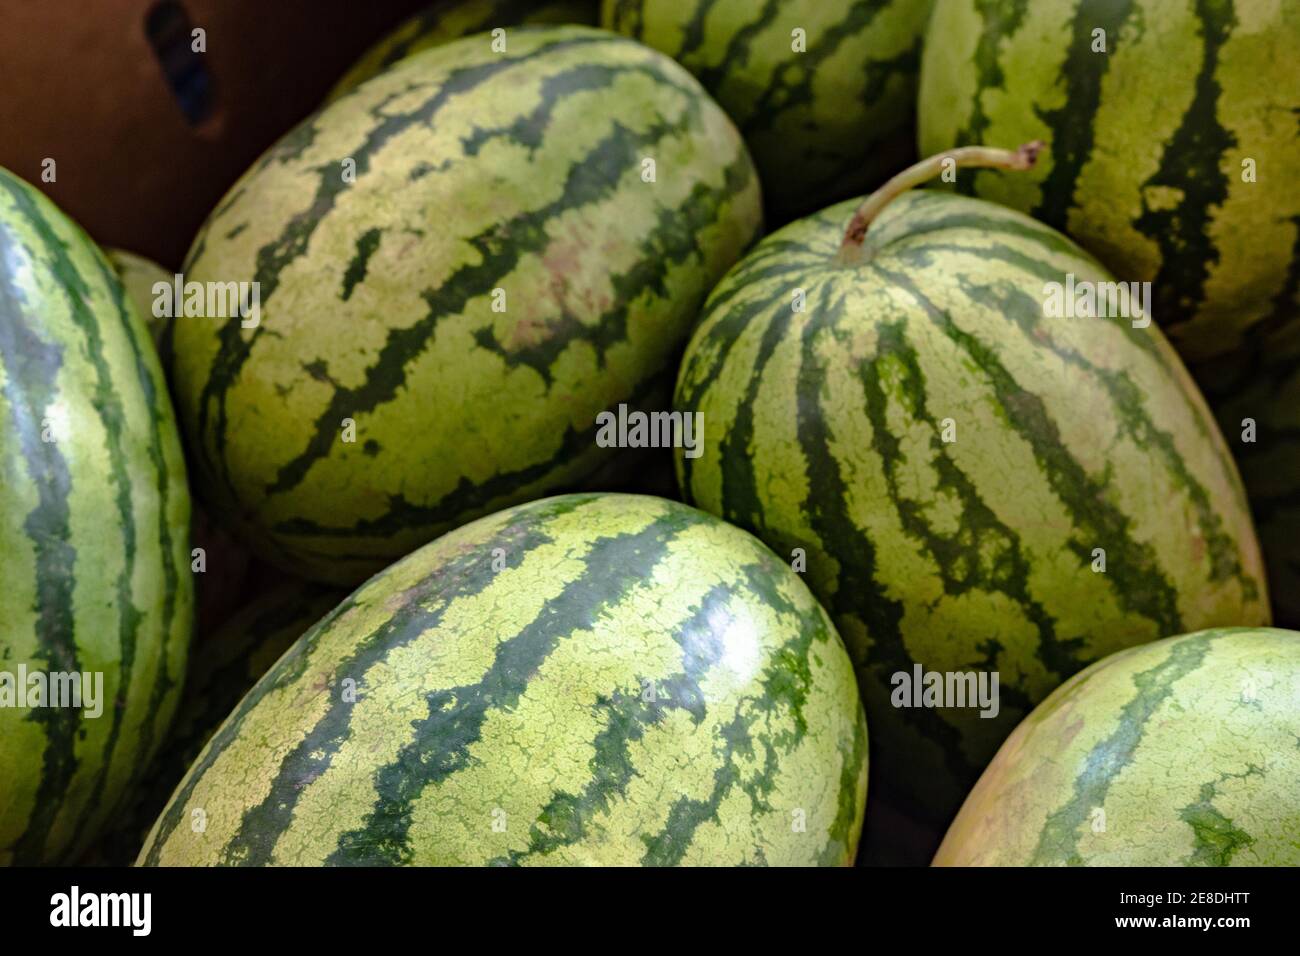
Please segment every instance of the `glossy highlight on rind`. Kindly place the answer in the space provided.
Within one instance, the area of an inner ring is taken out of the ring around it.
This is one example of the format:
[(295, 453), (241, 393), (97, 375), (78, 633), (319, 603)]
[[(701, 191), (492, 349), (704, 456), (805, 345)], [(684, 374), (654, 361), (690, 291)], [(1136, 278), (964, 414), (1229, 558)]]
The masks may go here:
[(370, 48), (332, 89), (325, 102), (333, 102), (408, 56), (477, 33), (523, 25), (564, 24), (597, 25), (599, 0), (436, 0), (426, 8), (404, 22)]
[(1195, 374), (1201, 362), (1244, 349), (1267, 349), (1300, 312), (1300, 179), (1289, 173), (1300, 148), (1300, 10), (1295, 3), (1138, 0), (1053, 0), (937, 0), (926, 38), (919, 99), (920, 147), (923, 155), (970, 143), (997, 145), (1043, 138), (1049, 150), (1033, 173), (1012, 178), (982, 171), (958, 173), (958, 189), (1020, 209), (1072, 236), (1124, 279), (1151, 281), (1155, 316)]
[[(1200, 627), (1270, 622), (1264, 572), (1239, 477), (1208, 408), (1157, 327), (1135, 328), (1128, 319), (1050, 318), (1043, 309), (1047, 282), (1110, 280), (1101, 266), (1059, 233), (1003, 206), (935, 191), (901, 194), (870, 224), (861, 264), (842, 265), (836, 255), (857, 202), (839, 204), (768, 236), (713, 290), (683, 361), (674, 407), (704, 415), (706, 438), (699, 458), (677, 458), (685, 500), (753, 532), (788, 560), (806, 554), (808, 584), (832, 616), (854, 659), (873, 734), (873, 776), (900, 806), (945, 825), (980, 772), (1022, 716), (1070, 675), (1115, 650)], [(929, 672), (998, 674), (998, 716), (981, 718), (976, 707), (901, 708), (891, 703), (895, 674), (913, 675), (916, 664)]]
[(753, 152), (769, 203), (779, 219), (801, 215), (879, 184), (914, 158), (916, 95), (923, 33), (931, 0), (754, 0), (748, 3), (713, 0), (603, 0), (601, 24), (668, 54), (694, 73), (737, 124)]
[(934, 859), (934, 865), (965, 866), (1300, 866), (1300, 632), (1266, 628), (1222, 628), (1175, 637), (1112, 655), (1072, 678), (1035, 709), (1005, 743), (965, 803)]
[(139, 862), (152, 865), (504, 865), (850, 864), (861, 828), (867, 771), (867, 731), (849, 660), (828, 617), (792, 570), (750, 535), (685, 505), (647, 496), (581, 493), (536, 501), (480, 519), (427, 545), (368, 581), (313, 628), (263, 677), (211, 740), (156, 824)]
[(103, 684), (96, 717), (84, 706), (0, 706), (0, 864), (34, 865), (66, 862), (94, 841), (146, 765), (164, 734), (177, 702), (192, 628), (193, 596), (188, 539), (190, 503), (174, 416), (150, 337), (107, 260), (91, 240), (36, 189), (0, 169), (0, 581), (0, 670), (10, 673), (83, 674)]
[[(163, 340), (199, 487), (215, 510), (267, 558), (301, 575), (333, 583), (355, 583), (438, 534), (485, 513), (555, 490), (578, 487), (621, 455), (596, 443), (596, 414), (611, 407), (666, 402), (674, 361), (708, 290), (758, 234), (762, 217), (758, 181), (743, 142), (725, 115), (683, 69), (661, 54), (612, 34), (577, 26), (512, 30), (507, 54), (494, 53), (485, 34), (411, 56), (309, 119), (262, 157), (215, 210), (194, 243), (185, 273), (188, 282), (258, 281), (261, 316), (256, 329), (238, 319), (184, 318), (174, 322)], [(355, 182), (344, 181), (347, 161), (355, 163)]]

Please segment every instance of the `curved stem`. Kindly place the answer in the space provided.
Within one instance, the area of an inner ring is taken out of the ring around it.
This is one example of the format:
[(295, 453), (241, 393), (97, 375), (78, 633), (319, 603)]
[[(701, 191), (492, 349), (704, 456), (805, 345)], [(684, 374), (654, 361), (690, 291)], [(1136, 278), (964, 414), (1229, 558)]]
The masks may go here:
[(849, 223), (839, 250), (839, 259), (845, 263), (859, 260), (867, 231), (882, 209), (899, 195), (940, 175), (950, 163), (963, 168), (995, 168), (1014, 171), (1023, 171), (1032, 168), (1045, 145), (1041, 140), (1035, 140), (1012, 150), (978, 146), (961, 147), (945, 151), (924, 159), (897, 174), (865, 199), (855, 212)]

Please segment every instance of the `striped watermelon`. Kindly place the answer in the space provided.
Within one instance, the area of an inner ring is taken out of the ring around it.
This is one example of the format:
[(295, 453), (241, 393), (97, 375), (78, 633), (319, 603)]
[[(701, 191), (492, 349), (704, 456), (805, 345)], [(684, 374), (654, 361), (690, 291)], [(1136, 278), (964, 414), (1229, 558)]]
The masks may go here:
[(171, 761), (168, 767), (167, 797), (211, 736), (247, 692), (293, 642), (344, 598), (343, 592), (304, 583), (290, 583), (272, 589), (246, 605), (196, 647), (185, 689), (185, 694), (161, 758)]
[[(788, 560), (806, 556), (810, 586), (832, 614), (856, 664), (875, 744), (876, 777), (900, 805), (945, 824), (998, 745), (1025, 713), (1073, 672), (1117, 649), (1208, 625), (1269, 622), (1259, 551), (1237, 473), (1203, 400), (1160, 332), (1121, 319), (1047, 318), (1044, 290), (1050, 280), (1109, 281), (1103, 268), (1060, 234), (1015, 211), (980, 200), (928, 191), (902, 194), (886, 205), (859, 245), (842, 239), (856, 203), (839, 204), (766, 237), (713, 291), (686, 354), (677, 387), (677, 409), (704, 414), (706, 442), (699, 457), (677, 459), (686, 500), (754, 532)], [(983, 719), (974, 708), (895, 707), (896, 674), (912, 675), (931, 672), (999, 674), (1000, 713)]]
[[(249, 561), (248, 552), (236, 542), (196, 503), (193, 508), (190, 538), (196, 559), (191, 566), (200, 572), (195, 579), (194, 600), (197, 638), (204, 637), (228, 618), (233, 608), (243, 601)], [(155, 288), (160, 281), (170, 289), (174, 287), (174, 276), (152, 261), (125, 250), (106, 248), (104, 252), (121, 280), (128, 299), (144, 319), (156, 346), (160, 345), (168, 324), (168, 318), (154, 314), (158, 298)]]
[[(757, 179), (743, 143), (725, 116), (688, 74), (665, 56), (622, 38), (578, 26), (512, 31), (507, 54), (494, 53), (485, 34), (409, 58), (307, 120), (258, 161), (209, 218), (189, 254), (188, 282), (259, 281), (260, 325), (237, 319), (182, 319), (172, 324), (173, 380), (182, 419), (195, 453), (196, 479), (216, 508), (272, 561), (323, 581), (354, 582), (451, 527), (507, 505), (583, 481), (620, 456), (595, 444), (597, 413), (620, 404), (669, 402), (672, 366), (707, 291), (758, 233), (761, 217)], [(340, 178), (348, 160), (356, 162), (355, 183)]]
[(1300, 147), (1300, 5), (1293, 2), (1166, 2), (1162, 0), (1048, 0), (938, 0), (926, 41), (919, 102), (920, 150), (927, 154), (959, 144), (1045, 139), (1052, 152), (1032, 175), (1010, 179), (981, 171), (958, 177), (959, 189), (1012, 206), (1067, 232), (1124, 278), (1153, 282), (1154, 314), (1193, 369), (1202, 361), (1243, 347), (1262, 347), (1293, 318), (1300, 293), (1300, 182), (1291, 172)]
[(1014, 731), (965, 802), (935, 858), (935, 865), (1298, 866), (1300, 857), (1300, 633), (1276, 629), (1225, 628), (1175, 637), (1108, 656), (1059, 688)]
[(154, 315), (157, 298), (154, 288), (160, 281), (170, 288), (174, 285), (174, 277), (153, 261), (126, 250), (108, 248), (104, 251), (122, 283), (128, 298), (139, 315), (143, 318), (156, 345), (160, 342), (166, 326), (167, 318)]
[(173, 792), (206, 743), (247, 692), (291, 645), (345, 596), (339, 592), (311, 585), (287, 584), (271, 590), (244, 607), (215, 632), (200, 640), (191, 659), (179, 709), (158, 755), (112, 835), (100, 843), (97, 862), (128, 866), (138, 855), (147, 834)]
[[(33, 864), (66, 860), (92, 841), (153, 753), (175, 709), (191, 631), (192, 591), (187, 534), (190, 506), (176, 427), (158, 363), (143, 322), (132, 309), (108, 261), (88, 237), (35, 189), (0, 169), (0, 581), (0, 839), (0, 863)], [(23, 705), (15, 684), (35, 675), (87, 674), (91, 692), (102, 681), (95, 716), (83, 697), (80, 706)]]
[(861, 825), (866, 781), (866, 728), (849, 661), (828, 618), (795, 574), (751, 536), (684, 505), (646, 496), (585, 494), (543, 499), (481, 519), (422, 548), (364, 584), (297, 643), (252, 690), (213, 738), (156, 825), (140, 858), (146, 864), (845, 864), (852, 861)]
[(526, 24), (597, 24), (599, 0), (437, 0), (420, 13), (408, 19), (368, 50), (332, 89), (325, 102), (330, 103), (410, 55), (480, 32)]
[(931, 0), (783, 0), (779, 3), (718, 3), (714, 0), (603, 0), (602, 24), (673, 56), (695, 74), (739, 126), (754, 155), (773, 214), (782, 219), (804, 214), (877, 184), (914, 157), (915, 103), (923, 31)]

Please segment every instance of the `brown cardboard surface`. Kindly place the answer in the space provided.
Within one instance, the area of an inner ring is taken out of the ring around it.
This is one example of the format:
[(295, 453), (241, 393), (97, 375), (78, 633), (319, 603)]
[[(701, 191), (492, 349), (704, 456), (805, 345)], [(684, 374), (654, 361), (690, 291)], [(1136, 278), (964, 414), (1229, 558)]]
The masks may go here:
[[(213, 80), (215, 110), (201, 126), (191, 128), (173, 95), (145, 31), (145, 17), (158, 0), (60, 0), (56, 2), (0, 0), (0, 65), (0, 164), (44, 191), (100, 243), (139, 252), (170, 268), (178, 267), (197, 228), (224, 192), (264, 149), (315, 108), (332, 84), (372, 42), (428, 0), (179, 0), (193, 26), (206, 29), (206, 65)], [(57, 181), (41, 182), (42, 160), (48, 156), (57, 162)]]

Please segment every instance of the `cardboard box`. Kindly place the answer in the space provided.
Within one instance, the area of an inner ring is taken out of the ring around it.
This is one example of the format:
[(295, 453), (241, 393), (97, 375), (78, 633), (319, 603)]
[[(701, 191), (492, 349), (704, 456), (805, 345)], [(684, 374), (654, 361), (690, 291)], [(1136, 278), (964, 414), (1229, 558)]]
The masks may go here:
[[(0, 37), (0, 61), (5, 67), (0, 93), (0, 164), (41, 189), (102, 244), (121, 247), (153, 258), (168, 268), (177, 268), (202, 220), (239, 175), (273, 142), (316, 107), (336, 79), (377, 39), (428, 0), (197, 0), (97, 0), (93, 3), (36, 3), (7, 0)], [(192, 30), (202, 29), (207, 52), (192, 51)], [(54, 182), (42, 181), (44, 160), (54, 159)]]

